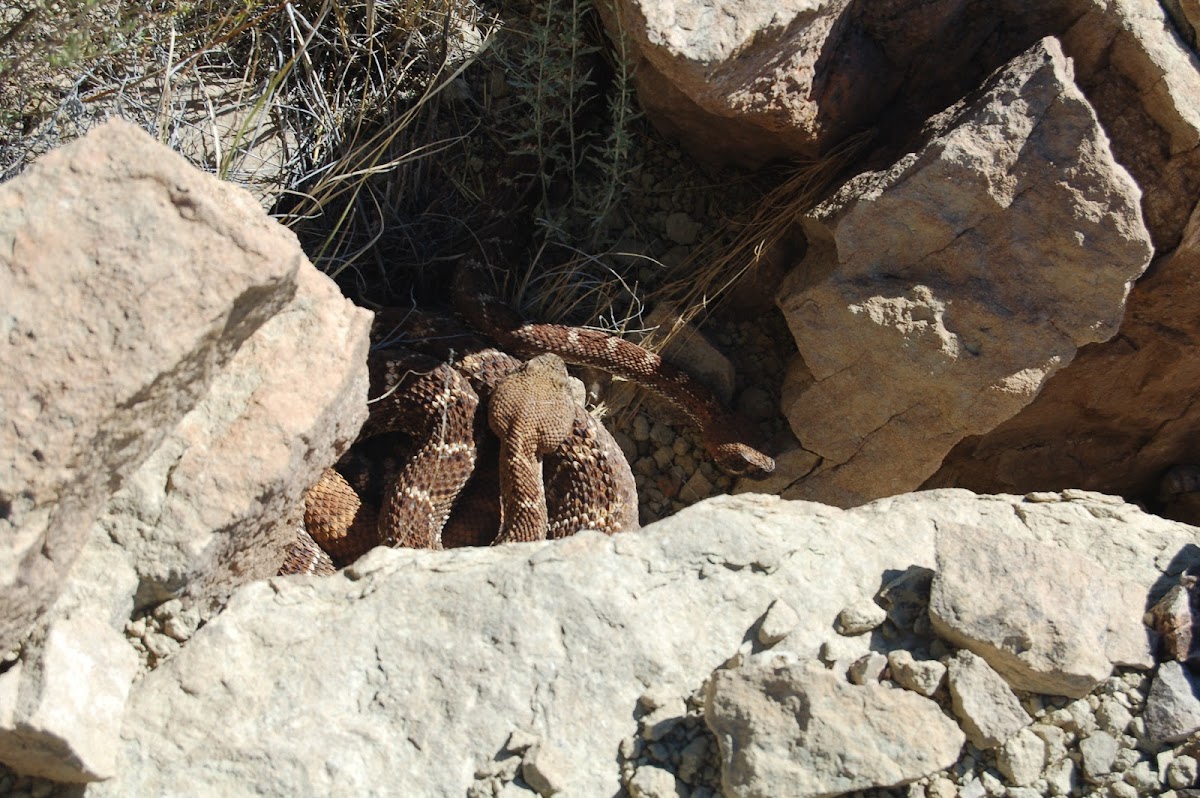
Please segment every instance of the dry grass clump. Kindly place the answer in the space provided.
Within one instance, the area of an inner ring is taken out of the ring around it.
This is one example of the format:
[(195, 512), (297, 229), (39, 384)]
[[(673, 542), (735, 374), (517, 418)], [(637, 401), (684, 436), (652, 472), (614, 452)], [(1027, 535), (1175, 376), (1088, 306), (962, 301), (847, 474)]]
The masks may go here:
[(847, 138), (819, 159), (791, 163), (784, 167), (782, 179), (740, 218), (732, 221), (728, 228), (716, 231), (699, 244), (688, 259), (678, 266), (671, 277), (655, 292), (654, 300), (669, 302), (680, 309), (680, 324), (694, 320), (705, 312), (744, 275), (755, 268), (799, 222), (801, 217), (816, 206), (847, 168), (863, 154), (874, 138), (875, 132), (870, 130)]
[(251, 188), (271, 206), (284, 194), (304, 186), (307, 200), (297, 201), (288, 222), (306, 218), (327, 194), (333, 200), (358, 179), (420, 157), (422, 143), (396, 142), (439, 77), (466, 59), (481, 41), (472, 4), (447, 0), (262, 2), (103, 2), (99, 0), (37, 0), (30, 8), (0, 10), (0, 167), (6, 177), (18, 172), (33, 156), (81, 134), (111, 114), (134, 121), (202, 167)]
[[(515, 0), (493, 11), (470, 0), (243, 0), (239, 3), (132, 0), (34, 0), (23, 8), (0, 8), (0, 178), (13, 175), (35, 156), (114, 114), (136, 122), (198, 165), (250, 189), (299, 235), (311, 258), (350, 294), (368, 303), (397, 304), (414, 291), (437, 294), (446, 265), (469, 253), (505, 266), (505, 294), (538, 317), (624, 330), (637, 325), (644, 287), (637, 284), (637, 254), (615, 252), (639, 138), (646, 135), (635, 101), (625, 37), (604, 34), (593, 0)], [(751, 212), (712, 232), (687, 260), (662, 275), (649, 300), (672, 302), (688, 320), (710, 307), (827, 188), (833, 177), (862, 146), (853, 140), (820, 162), (791, 169)]]

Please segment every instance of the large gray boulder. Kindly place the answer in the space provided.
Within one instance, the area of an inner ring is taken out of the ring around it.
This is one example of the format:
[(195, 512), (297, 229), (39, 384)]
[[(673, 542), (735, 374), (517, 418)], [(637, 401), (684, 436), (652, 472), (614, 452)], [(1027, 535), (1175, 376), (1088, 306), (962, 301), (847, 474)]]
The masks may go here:
[[(123, 763), (117, 778), (88, 787), (90, 796), (257, 794), (358, 795), (395, 789), (399, 778), (407, 796), (461, 795), (509, 757), (514, 734), (542, 740), (564, 795), (612, 795), (622, 787), (617, 755), (624, 738), (637, 734), (639, 698), (653, 689), (658, 706), (680, 703), (732, 657), (779, 655), (848, 663), (882, 644), (875, 635), (841, 636), (833, 628), (841, 609), (870, 600), (885, 583), (910, 567), (934, 568), (936, 529), (950, 523), (969, 524), (997, 541), (1044, 539), (1096, 560), (1149, 595), (1165, 588), (1164, 568), (1177, 573), (1198, 555), (1196, 529), (1144, 514), (1135, 507), (1095, 496), (1042, 496), (1035, 502), (949, 490), (882, 500), (851, 511), (758, 495), (713, 498), (636, 533), (605, 537), (588, 532), (561, 541), (442, 552), (381, 549), (331, 578), (286, 577), (248, 585), (177, 654), (134, 686), (122, 735)], [(757, 629), (770, 610), (786, 604), (796, 610), (790, 633), (761, 655)], [(1141, 619), (1141, 600), (1115, 610), (1122, 618)]]

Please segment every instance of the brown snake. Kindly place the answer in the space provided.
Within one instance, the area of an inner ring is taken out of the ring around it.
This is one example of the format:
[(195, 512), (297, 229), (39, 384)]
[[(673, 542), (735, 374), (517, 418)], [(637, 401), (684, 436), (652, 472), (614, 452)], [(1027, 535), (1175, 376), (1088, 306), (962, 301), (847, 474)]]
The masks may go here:
[[(329, 573), (377, 545), (435, 548), (564, 537), (587, 527), (610, 533), (637, 529), (637, 497), (629, 466), (612, 437), (574, 395), (563, 361), (600, 368), (657, 392), (679, 407), (700, 430), (702, 443), (720, 467), (733, 474), (760, 475), (773, 470), (774, 461), (747, 442), (750, 438), (740, 423), (703, 384), (638, 345), (595, 331), (558, 325), (528, 323), (485, 290), (481, 267), (471, 263), (459, 269), (454, 285), (454, 306), (467, 323), (501, 345), (498, 349), (449, 319), (415, 311), (385, 310), (377, 315), (373, 338), (379, 341), (370, 358), (372, 411), (354, 449), (402, 432), (416, 448), (399, 460), (384, 482), (378, 512), (337, 470), (329, 469), (306, 496), (305, 529), (289, 550), (280, 573)], [(493, 455), (486, 428), (489, 424), (501, 444), (499, 455)], [(525, 364), (504, 349), (531, 359)], [(402, 348), (396, 348), (397, 332), (403, 333)]]

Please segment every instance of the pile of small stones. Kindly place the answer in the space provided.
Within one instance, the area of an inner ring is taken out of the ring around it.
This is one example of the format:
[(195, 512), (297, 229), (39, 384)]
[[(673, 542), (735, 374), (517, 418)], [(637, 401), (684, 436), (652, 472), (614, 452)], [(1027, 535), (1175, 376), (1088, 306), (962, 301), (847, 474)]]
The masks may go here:
[(182, 645), (191, 638), (202, 624), (200, 611), (193, 607), (185, 608), (179, 599), (171, 599), (136, 617), (125, 624), (125, 635), (141, 658), (143, 671), (151, 670), (179, 651)]
[[(717, 468), (700, 443), (697, 432), (686, 424), (676, 423), (665, 403), (651, 401), (652, 411), (642, 407), (630, 413), (617, 411), (610, 426), (632, 469), (638, 489), (641, 523), (647, 524), (665, 517), (710, 496), (732, 492), (736, 480)], [(785, 421), (777, 411), (786, 364), (780, 356), (779, 336), (787, 334), (782, 318), (771, 317), (768, 324), (744, 323), (730, 324), (710, 338), (714, 344), (734, 361), (737, 375), (734, 408), (757, 431), (762, 441), (776, 441), (788, 435)], [(755, 384), (744, 385), (744, 374), (755, 374)]]
[[(649, 134), (639, 137), (639, 147), (631, 162), (637, 164), (630, 176), (626, 200), (611, 221), (615, 253), (638, 253), (628, 261), (640, 295), (650, 297), (666, 278), (700, 248), (713, 255), (731, 243), (735, 229), (726, 224), (739, 208), (749, 208), (758, 196), (755, 187), (742, 179), (704, 173), (684, 153)], [(631, 465), (638, 488), (642, 524), (659, 520), (709, 496), (732, 492), (734, 480), (717, 469), (699, 444), (696, 434), (658, 402), (649, 402), (653, 412), (618, 409), (608, 422)], [(778, 407), (786, 363), (779, 353), (795, 352), (795, 346), (781, 313), (775, 310), (743, 323), (710, 318), (701, 329), (710, 341), (733, 365), (736, 376), (734, 408), (758, 429), (764, 442), (787, 434)], [(714, 231), (730, 231), (710, 241)]]
[(1025, 694), (1021, 702), (1035, 721), (995, 750), (981, 751), (968, 743), (959, 761), (951, 769), (922, 779), (903, 790), (863, 792), (864, 798), (899, 796), (912, 798), (1033, 798), (1037, 796), (1098, 796), (1120, 798), (1149, 795), (1177, 798), (1200, 795), (1193, 788), (1197, 782), (1200, 740), (1190, 739), (1174, 746), (1155, 745), (1147, 736), (1142, 714), (1151, 677), (1146, 672), (1122, 671), (1106, 680), (1087, 696), (1075, 700)]
[[(1195, 736), (1174, 746), (1157, 746), (1148, 739), (1141, 715), (1150, 681), (1148, 673), (1127, 670), (1116, 673), (1085, 698), (1070, 699), (1024, 694), (1021, 702), (1035, 721), (995, 750), (984, 751), (967, 742), (956, 765), (901, 788), (864, 790), (847, 794), (853, 798), (1037, 798), (1044, 796), (1115, 798), (1158, 796), (1165, 798), (1200, 798), (1200, 737)], [(703, 721), (703, 687), (684, 699), (665, 691), (650, 689), (640, 699), (639, 733), (624, 740), (619, 750), (623, 783), (632, 798), (712, 798), (722, 796), (718, 742)], [(944, 686), (937, 697), (950, 709)], [(875, 677), (887, 681), (893, 674), (886, 669)]]

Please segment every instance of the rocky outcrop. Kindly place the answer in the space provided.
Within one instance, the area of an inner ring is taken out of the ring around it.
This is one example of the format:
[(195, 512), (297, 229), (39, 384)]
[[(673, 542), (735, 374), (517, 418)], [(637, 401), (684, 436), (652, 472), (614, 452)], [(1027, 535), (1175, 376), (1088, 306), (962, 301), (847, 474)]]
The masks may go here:
[(1157, 3), (1124, 2), (1092, 8), (1063, 37), (1064, 50), (1075, 59), (1077, 79), (1107, 131), (1117, 160), (1128, 168), (1142, 190), (1144, 216), (1158, 253), (1152, 267), (1133, 289), (1119, 335), (1107, 344), (1084, 348), (1070, 367), (1049, 381), (1041, 395), (1023, 411), (985, 435), (961, 442), (926, 486), (960, 485), (980, 490), (1026, 490), (1070, 486), (1151, 498), (1160, 475), (1174, 464), (1200, 461), (1194, 433), (1200, 422), (1194, 387), (1200, 380), (1200, 327), (1192, 310), (1200, 300), (1200, 286), (1194, 278), (1200, 261), (1200, 112), (1194, 98), (1200, 94), (1200, 74), (1195, 55), (1183, 46)]
[[(779, 655), (792, 662), (846, 664), (873, 650), (887, 651), (920, 628), (897, 574), (927, 575), (935, 567), (937, 530), (949, 524), (968, 524), (996, 545), (1040, 539), (1105, 564), (1106, 572), (1137, 585), (1142, 596), (1114, 614), (1137, 622), (1148, 597), (1165, 591), (1173, 577), (1196, 557), (1196, 530), (1096, 496), (1043, 497), (1035, 501), (944, 491), (884, 500), (850, 511), (756, 495), (711, 499), (638, 533), (608, 538), (588, 532), (562, 541), (444, 552), (379, 549), (337, 576), (279, 578), (245, 587), (175, 655), (134, 686), (123, 732), (124, 763), (117, 778), (89, 787), (88, 795), (141, 795), (198, 785), (215, 792), (358, 794), (384, 788), (401, 772), (409, 795), (482, 794), (519, 780), (530, 739), (541, 740), (548, 775), (565, 794), (613, 794), (624, 784), (613, 754), (623, 751), (641, 790), (674, 782), (657, 772), (676, 764), (641, 758), (686, 725), (692, 695), (717, 669), (736, 681)], [(900, 634), (840, 636), (832, 627), (842, 610), (874, 597), (884, 583), (895, 598), (888, 622), (908, 625)], [(938, 766), (942, 755), (929, 748), (904, 758), (885, 778), (908, 780)], [(878, 690), (847, 685), (828, 688), (850, 701)], [(766, 639), (779, 641), (767, 650), (758, 629), (774, 614)], [(914, 693), (900, 702), (929, 701)], [(688, 779), (704, 768), (689, 764)]]
[(1152, 249), (1140, 215), (1138, 187), (1113, 159), (1095, 114), (1074, 84), (1071, 66), (1054, 39), (1046, 39), (991, 77), (978, 96), (932, 120), (927, 143), (885, 171), (860, 174), (806, 218), (809, 252), (780, 288), (778, 300), (804, 358), (796, 367), (812, 377), (793, 376), (784, 397), (784, 411), (802, 447), (822, 458), (812, 471), (785, 473), (783, 462), (774, 482), (789, 483), (782, 495), (848, 506), (914, 488), (936, 471), (953, 445), (971, 434), (985, 433), (1032, 401), (1049, 377), (1072, 360), (1079, 347), (1112, 337), (1120, 322), (1129, 285), (1147, 265)]
[(600, 4), (610, 36), (620, 41), (634, 64), (633, 74), (641, 102), (655, 125), (701, 158), (756, 166), (782, 156), (823, 154), (849, 134), (874, 125), (890, 131), (913, 126), (974, 88), (985, 75), (1044, 35), (1063, 31), (1084, 11), (1079, 2), (1047, 3), (1034, 8), (1017, 2), (975, 3), (964, 0), (948, 0), (934, 4), (840, 0), (792, 0), (784, 3), (677, 0), (621, 0), (611, 6)]
[[(721, 745), (724, 795), (734, 798), (835, 795), (865, 788), (898, 786), (955, 763), (964, 741), (963, 733), (934, 702), (910, 692), (891, 690), (878, 683), (855, 686), (817, 661), (802, 663), (764, 664), (715, 673), (709, 688), (705, 717)], [(921, 729), (920, 738), (911, 734), (911, 729)]]
[(6, 422), (0, 430), (0, 448), (6, 461), (0, 475), (0, 533), (6, 541), (0, 559), (0, 650), (10, 650), (55, 596), (108, 498), (160, 444), (167, 433), (200, 398), (241, 345), (295, 294), (294, 276), (303, 258), (292, 236), (270, 221), (245, 195), (197, 173), (127, 124), (111, 123), (87, 139), (45, 157), (22, 178), (0, 186), (0, 277), (5, 285), (2, 315), (9, 347), (0, 363), (0, 386)]
[(0, 521), (0, 637), (5, 655), (33, 628), (14, 665), (0, 672), (0, 761), (21, 761), (27, 771), (71, 782), (112, 776), (124, 701), (138, 664), (122, 632), (132, 613), (180, 594), (200, 608), (219, 601), (240, 585), (276, 573), (304, 490), (352, 441), (366, 414), (366, 348), (370, 314), (354, 308), (308, 263), (293, 236), (268, 218), (247, 194), (196, 171), (134, 127), (116, 121), (46, 158), (0, 190), (1, 268), (13, 289), (1, 298), (12, 344), (0, 361), (5, 418), (0, 490), (7, 511)]
[[(839, 0), (779, 5), (620, 0), (606, 16), (609, 33), (634, 55), (640, 99), (654, 123), (703, 159), (757, 165), (782, 155), (820, 156), (851, 132), (870, 127), (891, 161), (912, 148), (926, 119), (961, 98), (973, 96), (987, 75), (1045, 36), (1057, 37), (1074, 66), (1074, 80), (1102, 126), (1115, 161), (1128, 171), (1141, 191), (1139, 202), (1156, 259), (1130, 295), (1119, 335), (1104, 343), (1087, 343), (1068, 366), (1052, 376), (1034, 371), (1029, 396), (960, 439), (937, 428), (919, 448), (928, 450), (926, 487), (964, 486), (983, 493), (1078, 487), (1150, 499), (1162, 474), (1174, 464), (1200, 462), (1193, 432), (1200, 423), (1200, 405), (1192, 400), (1200, 371), (1196, 306), (1197, 198), (1200, 194), (1200, 73), (1195, 46), (1197, 11), (1193, 0), (1060, 0), (1038, 4), (952, 0), (932, 4)], [(818, 458), (796, 451), (770, 489), (781, 489), (823, 467)], [(902, 393), (917, 377), (909, 373), (897, 384), (878, 382), (871, 393)], [(813, 482), (805, 496), (836, 502), (852, 501)], [(791, 380), (798, 393), (810, 387), (812, 376), (799, 366)], [(927, 214), (936, 216), (950, 185), (931, 196)], [(851, 429), (842, 444), (852, 450), (861, 430)], [(864, 497), (903, 489), (906, 479)], [(936, 448), (946, 457), (930, 469)], [(930, 407), (931, 418), (946, 409)]]

